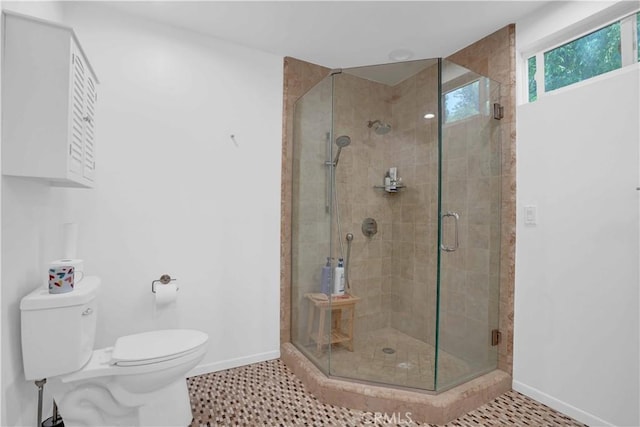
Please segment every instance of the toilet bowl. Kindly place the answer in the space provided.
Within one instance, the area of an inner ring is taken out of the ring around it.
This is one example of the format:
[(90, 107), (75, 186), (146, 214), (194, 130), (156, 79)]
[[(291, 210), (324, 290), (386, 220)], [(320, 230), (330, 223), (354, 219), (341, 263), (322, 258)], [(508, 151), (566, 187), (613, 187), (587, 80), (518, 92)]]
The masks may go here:
[(199, 363), (206, 353), (207, 335), (199, 331), (189, 330), (162, 330), (120, 337), (114, 346), (93, 351), (91, 358), (83, 368), (75, 372), (54, 378), (49, 385), (66, 426), (95, 425), (187, 426), (192, 418), (187, 386), (184, 375)]
[[(100, 283), (99, 279), (86, 277), (74, 291), (61, 298), (39, 289), (24, 297), (21, 303), (23, 356), (25, 375), (28, 380), (45, 378), (66, 426), (187, 426), (192, 418), (185, 374), (197, 365), (205, 355), (208, 335), (200, 331), (184, 329), (160, 330), (119, 337), (113, 347), (93, 350), (97, 312), (96, 293)], [(56, 359), (41, 349), (56, 348)], [(63, 345), (57, 343), (62, 338)]]

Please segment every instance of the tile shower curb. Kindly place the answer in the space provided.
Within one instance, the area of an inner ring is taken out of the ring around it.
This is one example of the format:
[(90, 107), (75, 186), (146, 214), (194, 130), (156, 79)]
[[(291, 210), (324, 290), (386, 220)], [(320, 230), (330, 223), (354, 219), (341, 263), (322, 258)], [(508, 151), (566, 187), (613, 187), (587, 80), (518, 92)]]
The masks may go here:
[(437, 395), (350, 382), (327, 377), (291, 343), (284, 343), (281, 347), (281, 358), (286, 365), (303, 383), (311, 393), (323, 403), (355, 409), (399, 417), (408, 416), (415, 421), (436, 424), (445, 424), (465, 414), (494, 399), (512, 388), (512, 377), (501, 370), (496, 370)]

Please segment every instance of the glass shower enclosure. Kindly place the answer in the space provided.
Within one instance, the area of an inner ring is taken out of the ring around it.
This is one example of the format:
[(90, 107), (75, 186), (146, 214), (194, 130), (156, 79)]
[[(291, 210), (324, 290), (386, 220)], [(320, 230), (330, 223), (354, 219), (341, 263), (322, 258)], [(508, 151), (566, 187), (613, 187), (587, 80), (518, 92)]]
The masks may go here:
[[(500, 86), (495, 82), (444, 59), (423, 60), (346, 69), (330, 73), (296, 102), (294, 113), (292, 220), (292, 343), (327, 375), (373, 383), (432, 391), (444, 390), (497, 368), (497, 347), (491, 343), (498, 327), (500, 260), (501, 166), (499, 104)], [(339, 294), (341, 270), (336, 268), (341, 257), (344, 265), (344, 295)]]

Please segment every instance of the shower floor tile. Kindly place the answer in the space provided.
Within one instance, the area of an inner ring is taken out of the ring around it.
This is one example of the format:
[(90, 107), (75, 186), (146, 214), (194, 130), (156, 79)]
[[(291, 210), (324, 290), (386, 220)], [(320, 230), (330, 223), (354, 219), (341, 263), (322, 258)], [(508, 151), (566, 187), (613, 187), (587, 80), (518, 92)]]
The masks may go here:
[[(276, 359), (264, 362), (189, 378), (188, 383), (193, 416), (191, 427), (206, 426), (227, 427), (244, 426), (248, 427), (271, 426), (346, 426), (381, 426), (394, 425), (406, 427), (421, 426), (435, 427), (435, 425), (414, 422), (407, 417), (397, 418), (392, 423), (385, 415), (328, 405), (318, 401), (280, 360)], [(475, 410), (447, 424), (446, 427), (534, 426), (539, 427), (578, 427), (583, 425), (515, 391), (510, 391)]]
[[(311, 344), (302, 350), (310, 358), (319, 366), (326, 367), (330, 362), (331, 366), (331, 375), (399, 386), (434, 390), (434, 365), (435, 347), (392, 328), (384, 328), (370, 333), (354, 345), (354, 352), (350, 351), (341, 346), (333, 346), (330, 353), (326, 350), (318, 353), (315, 344)], [(440, 384), (449, 384), (457, 379), (466, 377), (473, 372), (470, 366), (464, 361), (444, 351), (439, 351), (439, 367), (438, 375)]]

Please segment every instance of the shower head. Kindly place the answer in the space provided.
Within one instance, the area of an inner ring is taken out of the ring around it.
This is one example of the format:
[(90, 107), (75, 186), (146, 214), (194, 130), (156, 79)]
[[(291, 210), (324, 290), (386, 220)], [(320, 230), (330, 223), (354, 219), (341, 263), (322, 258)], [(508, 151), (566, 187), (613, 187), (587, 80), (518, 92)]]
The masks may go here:
[(342, 136), (337, 137), (336, 142), (335, 140), (337, 146), (340, 148), (343, 148), (347, 146), (351, 143), (351, 140), (349, 136), (345, 135), (340, 135)]
[(373, 128), (374, 132), (379, 135), (384, 135), (390, 132), (392, 128), (390, 124), (381, 122), (380, 120), (373, 120), (375, 121), (370, 121), (368, 122), (368, 126), (369, 128)]
[(338, 149), (333, 165), (335, 167), (337, 166), (342, 148), (347, 147), (351, 142), (351, 140), (349, 136), (345, 135), (340, 135), (342, 136), (337, 137), (335, 142), (338, 147)]

